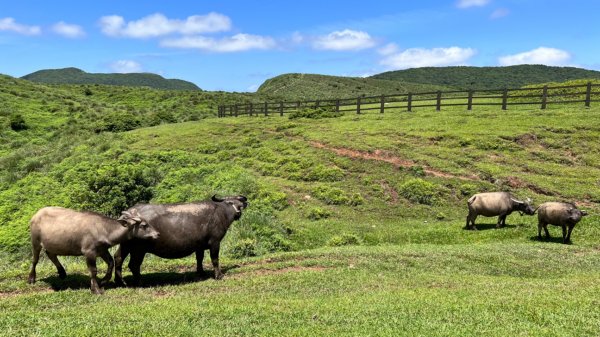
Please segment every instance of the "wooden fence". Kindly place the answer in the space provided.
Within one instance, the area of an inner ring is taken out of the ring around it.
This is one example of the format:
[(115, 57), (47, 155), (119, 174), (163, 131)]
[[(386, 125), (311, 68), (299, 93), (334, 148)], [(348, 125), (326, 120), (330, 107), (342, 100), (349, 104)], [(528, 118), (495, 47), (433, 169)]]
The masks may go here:
[(454, 106), (465, 106), (467, 110), (472, 110), (473, 106), (500, 106), (504, 110), (513, 105), (539, 105), (541, 109), (545, 109), (549, 104), (584, 103), (587, 108), (593, 102), (600, 102), (600, 91), (593, 91), (600, 85), (589, 82), (587, 84), (563, 86), (548, 86), (528, 88), (508, 89), (465, 90), (426, 92), (351, 98), (303, 101), (292, 101), (270, 102), (222, 105), (218, 109), (218, 117), (257, 116), (282, 115), (310, 108), (322, 108), (337, 112), (348, 112), (360, 114), (372, 111), (383, 113), (387, 110), (412, 111), (416, 108), (433, 107), (438, 111), (443, 107)]

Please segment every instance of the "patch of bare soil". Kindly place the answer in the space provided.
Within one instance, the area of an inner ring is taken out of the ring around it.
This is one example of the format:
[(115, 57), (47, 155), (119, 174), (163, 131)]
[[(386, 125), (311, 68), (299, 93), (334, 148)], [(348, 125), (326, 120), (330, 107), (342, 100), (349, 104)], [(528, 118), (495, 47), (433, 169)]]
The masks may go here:
[[(418, 165), (410, 160), (404, 159), (382, 150), (376, 150), (372, 152), (361, 151), (345, 148), (338, 148), (329, 146), (319, 142), (311, 141), (310, 143), (313, 147), (327, 150), (335, 153), (340, 156), (368, 160), (372, 160), (389, 163), (397, 167), (410, 168)], [(429, 167), (424, 167), (424, 172), (429, 175), (437, 177), (448, 178), (456, 178), (466, 180), (480, 180), (477, 176), (473, 175), (465, 176), (459, 176), (433, 169)]]

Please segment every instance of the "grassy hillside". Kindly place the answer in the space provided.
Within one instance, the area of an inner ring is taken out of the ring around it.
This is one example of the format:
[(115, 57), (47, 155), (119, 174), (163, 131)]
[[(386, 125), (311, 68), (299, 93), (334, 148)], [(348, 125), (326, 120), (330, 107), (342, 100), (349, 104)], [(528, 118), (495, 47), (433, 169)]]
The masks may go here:
[(176, 90), (201, 90), (194, 84), (187, 81), (176, 79), (166, 79), (159, 75), (150, 73), (88, 73), (76, 68), (65, 68), (63, 69), (52, 69), (40, 70), (22, 77), (22, 79), (40, 83), (55, 84), (95, 84), (140, 87), (148, 87), (157, 89)]
[[(234, 335), (495, 335), (578, 336), (599, 334), (597, 300), (600, 271), (600, 105), (550, 105), (547, 110), (514, 105), (507, 110), (477, 105), (471, 112), (462, 107), (415, 109), (411, 114), (401, 110), (320, 119), (273, 117), (205, 118), (197, 109), (223, 102), (258, 99), (253, 95), (170, 91), (102, 86), (48, 86), (2, 76), (0, 83), (1, 114), (0, 183), (0, 311), (0, 329), (14, 335), (96, 335), (100, 334), (187, 335), (206, 333)], [(39, 281), (34, 287), (24, 284), (29, 266), (28, 220), (38, 208), (49, 205), (92, 210), (114, 215), (137, 202), (182, 202), (207, 198), (214, 193), (248, 195), (250, 206), (224, 239), (222, 249), (225, 280), (191, 282), (195, 258), (168, 261), (149, 257), (142, 267), (144, 288), (108, 290), (105, 296), (91, 296), (83, 259), (63, 257), (69, 278), (59, 281), (51, 263), (43, 258), (38, 272)], [(465, 231), (466, 201), (474, 192), (508, 190), (520, 198), (531, 197), (536, 204), (551, 200), (571, 200), (590, 213), (572, 232), (573, 245), (560, 245), (560, 228), (550, 228), (553, 239), (537, 241), (536, 217), (509, 215), (506, 228), (494, 229), (496, 218), (478, 218), (478, 231)], [(174, 118), (151, 122), (157, 113), (172, 112)]]
[(285, 74), (270, 79), (264, 82), (256, 92), (260, 95), (274, 99), (295, 100), (350, 98), (361, 96), (374, 96), (384, 94), (390, 95), (395, 94), (401, 94), (409, 92), (422, 92), (448, 89), (446, 87), (435, 85), (421, 84), (417, 84), (406, 81), (402, 82), (364, 78), (333, 76), (310, 74)]
[(462, 66), (440, 67), (427, 67), (385, 72), (369, 77), (375, 79), (447, 86), (463, 89), (485, 89), (516, 88), (527, 85), (548, 82), (563, 82), (568, 80), (585, 79), (600, 79), (600, 72), (572, 67), (559, 67), (540, 65), (518, 65), (502, 67), (474, 67)]

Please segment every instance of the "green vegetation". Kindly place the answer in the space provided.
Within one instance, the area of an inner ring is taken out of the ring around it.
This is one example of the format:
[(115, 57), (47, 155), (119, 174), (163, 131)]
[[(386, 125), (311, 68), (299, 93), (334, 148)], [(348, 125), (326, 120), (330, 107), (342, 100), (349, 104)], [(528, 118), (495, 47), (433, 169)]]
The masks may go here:
[[(209, 118), (221, 103), (260, 100), (260, 95), (175, 91), (95, 85), (46, 85), (0, 76), (0, 140), (0, 330), (11, 335), (195, 335), (199, 333), (221, 335), (479, 335), (594, 336), (600, 333), (597, 297), (600, 272), (600, 180), (600, 105), (549, 105), (547, 110), (527, 106), (493, 107), (476, 106), (471, 112), (464, 107), (416, 108), (410, 113), (400, 108), (361, 114), (349, 113), (333, 118), (315, 118), (311, 113), (295, 118), (267, 117)], [(51, 262), (43, 258), (38, 270), (38, 283), (32, 286), (24, 283), (30, 264), (28, 221), (37, 209), (50, 205), (98, 211), (113, 216), (137, 202), (184, 202), (209, 198), (213, 193), (248, 195), (250, 206), (232, 227), (221, 245), (225, 280), (192, 282), (196, 259), (164, 260), (149, 256), (143, 266), (142, 289), (114, 289), (110, 284), (105, 296), (91, 296), (84, 260), (62, 257), (69, 277), (60, 281)], [(573, 245), (559, 244), (560, 228), (549, 228), (554, 239), (538, 242), (536, 217), (509, 215), (506, 228), (494, 229), (496, 218), (478, 218), (479, 231), (463, 231), (467, 200), (474, 192), (508, 190), (520, 198), (531, 197), (536, 204), (552, 200), (569, 200), (591, 213), (573, 229)]]
[(517, 65), (502, 67), (474, 67), (462, 66), (440, 67), (427, 67), (385, 72), (369, 77), (375, 79), (426, 84), (452, 87), (462, 89), (488, 89), (517, 88), (527, 85), (549, 82), (561, 82), (578, 79), (600, 79), (600, 72), (586, 69), (570, 67), (559, 67), (539, 65)]
[[(196, 85), (190, 82), (177, 79), (166, 79), (159, 75), (151, 73), (88, 73), (76, 68), (66, 68), (62, 69), (52, 69), (40, 70), (22, 77), (24, 79), (35, 82), (49, 84), (95, 84), (125, 86), (138, 87), (148, 87), (156, 89), (177, 90), (201, 90)], [(85, 95), (92, 95), (93, 91), (87, 90)]]
[(319, 75), (313, 74), (285, 74), (267, 80), (261, 85), (257, 91), (258, 94), (272, 100), (301, 101), (319, 99), (327, 99), (352, 98), (369, 96), (403, 94), (410, 92), (425, 92), (441, 90), (448, 90), (447, 86), (424, 83), (416, 84), (409, 80), (401, 81), (394, 81), (371, 78), (363, 78)]

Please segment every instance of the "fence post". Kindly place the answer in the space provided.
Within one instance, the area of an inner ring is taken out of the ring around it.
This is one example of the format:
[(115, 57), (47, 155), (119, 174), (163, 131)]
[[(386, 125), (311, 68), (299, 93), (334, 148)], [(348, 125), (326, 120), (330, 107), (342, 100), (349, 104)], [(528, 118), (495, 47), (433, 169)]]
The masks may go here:
[(507, 100), (508, 90), (506, 89), (503, 90), (502, 103), (502, 110), (506, 110), (507, 108)]
[(264, 116), (268, 116), (268, 104), (266, 101), (264, 104)]
[(546, 84), (543, 88), (542, 95), (541, 109), (546, 109), (547, 103), (547, 94), (548, 88)]
[(321, 101), (317, 100), (315, 102), (315, 109), (318, 109), (320, 106), (320, 102)]
[(301, 103), (299, 100), (296, 104), (296, 111), (299, 112), (300, 110)]
[(384, 113), (385, 105), (385, 95), (383, 95), (381, 96), (380, 105), (380, 113)]
[(284, 112), (283, 111), (284, 108), (282, 107), (284, 106), (283, 102), (280, 102), (279, 108), (280, 114), (280, 116), (283, 116)]
[(468, 97), (467, 108), (468, 110), (472, 110), (473, 93), (473, 90), (469, 90), (468, 93)]
[(585, 102), (585, 106), (589, 108), (590, 106), (591, 99), (591, 95), (592, 83), (590, 82), (587, 83), (586, 95)]
[(218, 106), (218, 110), (217, 114), (218, 118), (221, 118), (221, 106)]
[(439, 91), (437, 92), (436, 103), (436, 111), (440, 111), (441, 107), (441, 95), (442, 95), (441, 91)]
[(253, 103), (249, 103), (249, 115), (252, 116), (253, 116)]
[(412, 93), (408, 93), (407, 104), (407, 111), (410, 112), (412, 111)]
[(336, 107), (336, 113), (339, 113), (340, 104), (340, 100), (338, 99), (337, 98), (335, 103), (336, 103), (335, 109)]
[(234, 110), (235, 114), (235, 117), (238, 117), (238, 104), (235, 104), (235, 112)]
[(360, 114), (361, 112), (361, 97), (358, 97), (357, 100), (357, 114)]

